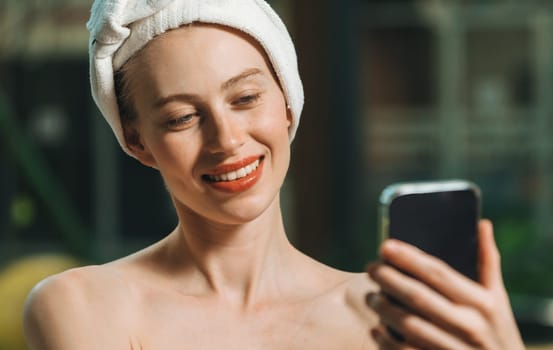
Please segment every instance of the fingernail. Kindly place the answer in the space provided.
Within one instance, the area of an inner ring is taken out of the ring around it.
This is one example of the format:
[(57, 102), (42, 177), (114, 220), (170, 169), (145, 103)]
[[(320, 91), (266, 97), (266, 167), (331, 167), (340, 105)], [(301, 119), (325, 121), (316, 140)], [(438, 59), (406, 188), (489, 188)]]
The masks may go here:
[(369, 306), (373, 308), (377, 305), (378, 301), (378, 297), (377, 293), (371, 292), (369, 293), (368, 293), (366, 297), (366, 301), (368, 305)]
[(376, 263), (373, 263), (369, 265), (366, 270), (368, 274), (372, 276), (373, 275), (375, 270), (377, 266)]
[(377, 329), (379, 328), (372, 328), (370, 331), (371, 335), (374, 339), (378, 341), (381, 335), (379, 330)]

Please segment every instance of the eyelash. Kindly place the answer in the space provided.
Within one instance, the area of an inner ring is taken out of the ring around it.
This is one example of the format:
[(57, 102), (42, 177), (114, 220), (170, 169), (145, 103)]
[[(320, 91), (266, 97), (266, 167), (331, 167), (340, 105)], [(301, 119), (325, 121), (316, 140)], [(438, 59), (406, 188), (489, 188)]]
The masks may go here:
[(261, 93), (255, 93), (253, 94), (245, 95), (238, 98), (236, 100), (232, 102), (232, 105), (237, 106), (244, 106), (257, 102), (261, 95)]
[(198, 117), (198, 113), (191, 113), (171, 119), (167, 121), (166, 125), (168, 129), (176, 129), (182, 126), (190, 123), (194, 119), (192, 118)]
[[(187, 126), (187, 124), (191, 124), (194, 118), (200, 116), (198, 112), (194, 113), (191, 113), (171, 119), (166, 122), (166, 127), (171, 130), (174, 129), (179, 129), (180, 127)], [(238, 107), (246, 107), (258, 101), (261, 96), (261, 92), (257, 93), (254, 93), (238, 97), (237, 99), (232, 102), (232, 105)]]

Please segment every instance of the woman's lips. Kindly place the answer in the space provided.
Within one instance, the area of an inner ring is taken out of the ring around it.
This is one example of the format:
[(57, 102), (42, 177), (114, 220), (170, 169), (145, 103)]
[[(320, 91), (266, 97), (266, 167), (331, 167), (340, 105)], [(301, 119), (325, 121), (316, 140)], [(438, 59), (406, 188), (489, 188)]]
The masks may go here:
[(222, 165), (214, 169), (208, 174), (203, 175), (202, 179), (215, 189), (223, 192), (234, 193), (245, 191), (255, 185), (261, 176), (263, 165), (263, 157), (252, 156), (235, 163)]

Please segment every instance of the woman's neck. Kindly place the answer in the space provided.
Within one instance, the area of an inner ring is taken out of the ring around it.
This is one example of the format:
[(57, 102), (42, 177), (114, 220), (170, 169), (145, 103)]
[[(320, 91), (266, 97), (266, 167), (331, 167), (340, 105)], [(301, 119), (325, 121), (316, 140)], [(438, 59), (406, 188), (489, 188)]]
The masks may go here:
[(191, 276), (208, 290), (232, 304), (244, 308), (251, 306), (264, 299), (270, 298), (273, 293), (280, 292), (287, 274), (287, 269), (293, 258), (298, 256), (298, 252), (291, 245), (286, 236), (283, 224), (278, 195), (271, 205), (260, 216), (248, 223), (236, 225), (225, 225), (196, 217), (190, 217), (194, 214), (179, 213), (179, 225), (166, 243), (172, 246), (169, 251), (186, 266)]

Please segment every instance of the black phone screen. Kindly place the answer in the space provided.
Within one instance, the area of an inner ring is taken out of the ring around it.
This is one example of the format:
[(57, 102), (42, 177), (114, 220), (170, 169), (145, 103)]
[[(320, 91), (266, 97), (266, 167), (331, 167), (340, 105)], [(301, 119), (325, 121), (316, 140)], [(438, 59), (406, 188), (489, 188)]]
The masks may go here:
[(479, 199), (473, 190), (461, 190), (426, 193), (404, 194), (393, 199), (389, 208), (389, 237), (398, 239), (414, 245), (426, 252), (438, 257), (468, 277), (476, 281), (478, 280), (477, 262), (478, 250), (477, 228), (479, 216)]

